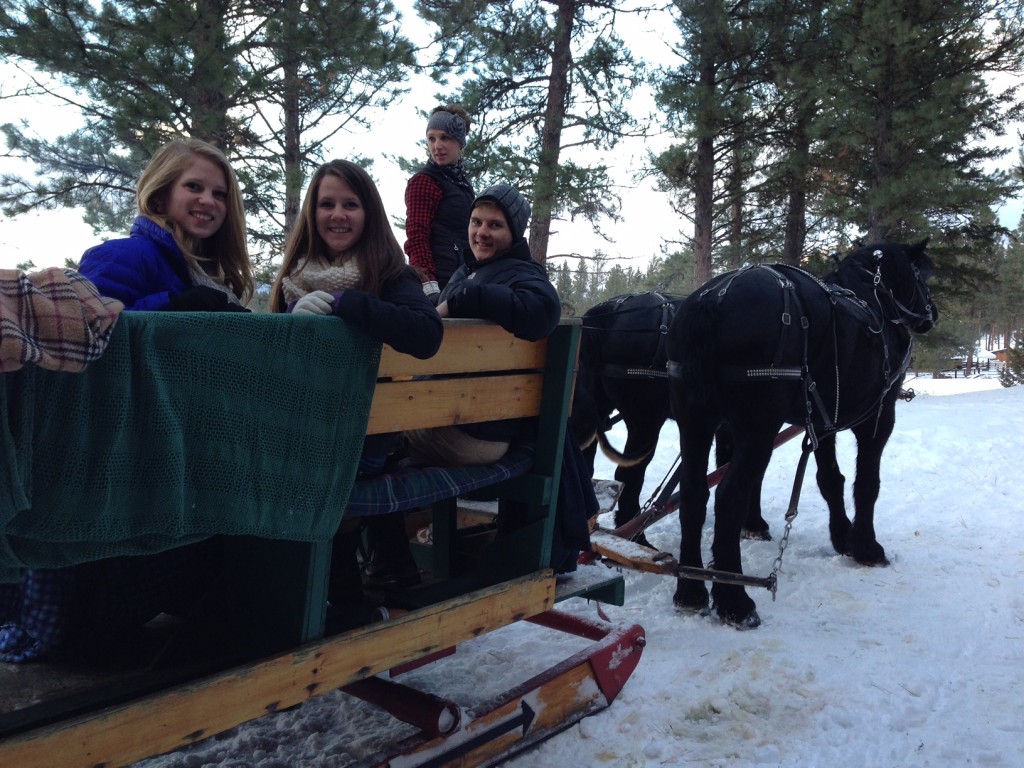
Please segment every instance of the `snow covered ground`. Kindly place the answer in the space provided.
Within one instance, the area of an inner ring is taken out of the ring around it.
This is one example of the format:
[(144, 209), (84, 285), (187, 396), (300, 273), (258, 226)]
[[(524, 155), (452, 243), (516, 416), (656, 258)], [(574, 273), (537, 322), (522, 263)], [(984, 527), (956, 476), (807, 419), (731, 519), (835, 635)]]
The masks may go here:
[[(893, 767), (1024, 766), (1024, 723), (1021, 700), (1024, 683), (1024, 491), (1019, 480), (1024, 451), (1024, 387), (1002, 389), (995, 380), (908, 380), (919, 397), (898, 404), (896, 429), (884, 456), (875, 530), (892, 563), (888, 568), (864, 568), (834, 553), (828, 541), (827, 512), (809, 473), (784, 560), (776, 602), (766, 590), (752, 591), (763, 623), (756, 631), (740, 632), (708, 618), (679, 615), (672, 609), (673, 578), (627, 572), (626, 606), (604, 608), (612, 620), (642, 624), (649, 640), (638, 668), (613, 706), (507, 763), (518, 768), (580, 766), (681, 766), (747, 768), (766, 766)], [(372, 746), (380, 728), (396, 737), (410, 732), (367, 705), (333, 693), (182, 751), (140, 763), (147, 768), (337, 768)], [(529, 625), (514, 625), (469, 644), (454, 657), (413, 674), (418, 685), (442, 692), (469, 707), (575, 651), (571, 642)], [(779, 534), (800, 447), (795, 439), (777, 450), (762, 488), (765, 516)], [(767, 575), (778, 550), (777, 542), (744, 542), (744, 571)], [(655, 488), (676, 455), (677, 433), (670, 422), (648, 479), (648, 490)], [(679, 525), (670, 516), (648, 530), (648, 537), (663, 550), (677, 551)], [(847, 499), (851, 505), (854, 440), (848, 433), (839, 438), (840, 460), (848, 478)], [(561, 607), (594, 617), (595, 606), (572, 600)], [(613, 469), (604, 463), (597, 473), (610, 478)]]

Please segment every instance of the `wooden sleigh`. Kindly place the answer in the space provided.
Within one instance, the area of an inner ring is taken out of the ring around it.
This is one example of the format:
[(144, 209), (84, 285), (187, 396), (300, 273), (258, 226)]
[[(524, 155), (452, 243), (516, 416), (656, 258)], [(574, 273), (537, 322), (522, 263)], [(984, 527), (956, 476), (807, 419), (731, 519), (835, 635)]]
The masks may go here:
[[(62, 685), (60, 664), (20, 668), (0, 681), (36, 676), (45, 682), (16, 702), (0, 696), (0, 766), (118, 766), (174, 750), (337, 689), (378, 705), (419, 729), (419, 734), (366, 757), (359, 765), (470, 766), (495, 764), (611, 704), (639, 661), (645, 641), (643, 628), (587, 620), (554, 609), (556, 603), (578, 597), (622, 605), (625, 592), (622, 575), (594, 565), (558, 580), (550, 566), (558, 487), (580, 330), (578, 321), (566, 320), (547, 341), (519, 341), (494, 324), (480, 321), (446, 321), (443, 347), (433, 359), (421, 361), (383, 349), (367, 425), (367, 434), (530, 416), (538, 417), (540, 428), (528, 467), (493, 484), (475, 474), (471, 485), (495, 498), (512, 519), (469, 553), (458, 507), (458, 482), (428, 505), (433, 541), (416, 552), (425, 577), (422, 585), (403, 591), (392, 617), (350, 631), (333, 632), (328, 614), (327, 586), (331, 553), (331, 540), (302, 541), (234, 536), (227, 542), (231, 613), (221, 617), (233, 642), (225, 654), (172, 655), (173, 661), (84, 676)], [(459, 644), (522, 620), (589, 640), (590, 646), (474, 709), (403, 685), (396, 676), (454, 652)], [(380, 488), (360, 488), (357, 481), (349, 498), (371, 506)]]

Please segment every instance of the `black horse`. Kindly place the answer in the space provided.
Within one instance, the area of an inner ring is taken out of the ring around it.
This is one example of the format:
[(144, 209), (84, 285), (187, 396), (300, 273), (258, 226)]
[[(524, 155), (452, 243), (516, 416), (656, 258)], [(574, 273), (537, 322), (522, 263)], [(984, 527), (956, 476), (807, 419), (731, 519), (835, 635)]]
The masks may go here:
[[(615, 479), (623, 484), (615, 517), (616, 528), (637, 515), (646, 470), (654, 455), (661, 429), (670, 415), (665, 345), (666, 335), (682, 297), (650, 292), (617, 296), (593, 307), (584, 314), (578, 373), (571, 422), (572, 431), (582, 448), (591, 473), (598, 443), (606, 455), (616, 464)], [(627, 441), (621, 452), (612, 447), (605, 435), (613, 423), (612, 414), (617, 411), (627, 429)]]
[[(787, 265), (745, 267), (714, 278), (681, 304), (668, 336), (671, 409), (680, 429), (682, 464), (680, 488), (680, 565), (702, 569), (701, 536), (709, 493), (706, 472), (715, 429), (724, 424), (732, 430), (732, 462), (716, 493), (712, 554), (715, 570), (741, 574), (740, 532), (745, 520), (759, 519), (760, 485), (772, 454), (773, 439), (785, 422), (806, 427), (805, 450), (815, 450), (818, 485), (830, 511), (830, 539), (835, 550), (869, 566), (889, 563), (875, 535), (873, 517), (878, 492), (881, 454), (894, 426), (895, 405), (910, 358), (913, 333), (927, 333), (938, 319), (926, 282), (934, 271), (923, 242), (914, 245), (880, 244), (854, 249), (824, 280)], [(755, 605), (740, 585), (714, 581), (711, 592), (715, 611), (722, 620), (745, 629), (760, 624)], [(854, 523), (848, 520), (844, 504), (844, 481), (836, 460), (835, 432), (851, 428), (857, 441)], [(673, 602), (682, 609), (704, 611), (709, 601), (704, 581), (679, 578)]]

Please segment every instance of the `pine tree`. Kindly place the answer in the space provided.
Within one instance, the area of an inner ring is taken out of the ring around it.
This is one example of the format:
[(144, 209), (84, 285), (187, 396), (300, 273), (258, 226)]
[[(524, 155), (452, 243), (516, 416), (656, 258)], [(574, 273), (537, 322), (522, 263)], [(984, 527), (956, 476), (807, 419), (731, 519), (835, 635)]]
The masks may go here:
[(1004, 366), (1000, 372), (1000, 383), (1005, 387), (1011, 387), (1024, 383), (1024, 351), (1019, 342), (1014, 341), (1013, 345), (1006, 348), (1007, 356), (1007, 360)]
[(321, 159), (323, 142), (352, 123), (366, 124), (365, 111), (391, 102), (413, 63), (413, 46), (394, 31), (397, 15), (391, 3), (370, 4), (287, 0), (283, 5), (262, 0), (216, 0), (204, 2), (122, 0), (100, 6), (85, 0), (3, 0), (0, 4), (0, 58), (40, 72), (28, 93), (49, 97), (83, 113), (84, 127), (52, 141), (32, 137), (24, 126), (2, 126), (11, 154), (36, 163), (39, 180), (8, 176), (0, 180), (0, 204), (10, 216), (38, 208), (81, 206), (96, 229), (123, 231), (131, 217), (135, 180), (153, 152), (169, 138), (182, 135), (202, 138), (221, 147), (232, 160), (245, 188), (252, 232), (262, 231), (277, 250), (285, 227), (295, 216), (304, 171)]
[(579, 314), (573, 294), (573, 285), (571, 272), (567, 261), (563, 261), (555, 269), (556, 274), (555, 285), (556, 290), (560, 297), (564, 306), (571, 308), (570, 315)]
[(975, 226), (984, 237), (984, 225), (977, 219), (1020, 187), (1006, 172), (987, 169), (1006, 152), (980, 140), (1003, 132), (1007, 124), (1020, 118), (1022, 110), (1014, 88), (996, 91), (987, 76), (1002, 70), (1020, 71), (1024, 39), (1020, 1), (973, 0), (937, 3), (932, 0), (841, 0), (831, 5), (829, 34), (843, 58), (831, 81), (822, 84), (823, 107), (817, 131), (835, 181), (825, 202), (827, 212), (859, 228), (868, 242), (915, 237), (931, 232), (964, 232)]
[[(614, 32), (619, 0), (499, 0), (495, 2), (450, 0), (419, 0), (417, 10), (438, 28), (437, 39), (448, 45), (438, 66), (463, 76), (456, 91), (439, 96), (439, 100), (459, 102), (478, 123), (472, 145), (467, 148), (467, 160), (483, 183), (500, 180), (511, 182), (531, 197), (533, 211), (529, 238), (532, 254), (544, 262), (553, 220), (563, 217), (584, 219), (596, 228), (601, 220), (618, 221), (620, 203), (609, 180), (607, 165), (600, 163), (585, 165), (563, 151), (568, 147), (609, 150), (625, 135), (645, 135), (644, 121), (626, 110), (627, 97), (641, 84), (645, 70)], [(403, 159), (402, 166), (411, 172), (417, 164)]]
[(681, 62), (661, 75), (657, 102), (666, 111), (668, 127), (682, 141), (656, 158), (663, 188), (678, 195), (678, 210), (693, 222), (693, 236), (690, 245), (695, 261), (691, 289), (707, 281), (713, 274), (715, 253), (727, 242), (732, 255), (728, 267), (739, 262), (744, 233), (745, 199), (754, 170), (751, 165), (759, 135), (752, 100), (759, 87), (752, 68), (762, 30), (749, 22), (748, 3), (727, 4), (718, 0), (682, 0), (675, 4), (676, 21), (683, 39), (677, 50)]
[(941, 273), (951, 274), (976, 249), (994, 241), (1000, 231), (991, 221), (991, 208), (1020, 189), (1020, 179), (990, 168), (1004, 152), (983, 141), (1022, 116), (1015, 88), (995, 89), (991, 74), (1021, 69), (1022, 3), (981, 0), (940, 4), (929, 0), (835, 0), (831, 2), (750, 0), (733, 5), (684, 0), (675, 6), (684, 41), (679, 49), (680, 65), (669, 70), (659, 96), (681, 143), (659, 158), (665, 186), (679, 194), (680, 208), (694, 219), (695, 280), (700, 283), (716, 265), (779, 258), (797, 264), (819, 250), (844, 248), (854, 237), (904, 239), (942, 233), (941, 246), (933, 240)]

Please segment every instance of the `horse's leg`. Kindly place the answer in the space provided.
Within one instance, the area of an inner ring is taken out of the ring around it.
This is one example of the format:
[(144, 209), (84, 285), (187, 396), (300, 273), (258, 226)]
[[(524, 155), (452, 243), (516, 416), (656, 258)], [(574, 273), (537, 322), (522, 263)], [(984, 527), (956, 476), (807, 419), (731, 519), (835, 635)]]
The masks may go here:
[[(679, 516), (681, 533), (679, 564), (703, 569), (701, 539), (710, 492), (708, 487), (706, 473), (714, 433), (713, 429), (700, 417), (679, 421), (681, 459)], [(702, 611), (707, 609), (709, 594), (703, 581), (694, 579), (678, 578), (673, 601), (676, 606), (686, 611)]]
[(834, 434), (820, 440), (814, 454), (817, 467), (816, 479), (819, 490), (829, 509), (829, 525), (830, 537), (834, 550), (839, 554), (848, 554), (849, 539), (851, 526), (845, 507), (845, 478), (839, 467), (836, 454), (836, 439)]
[(772, 541), (769, 523), (763, 518), (761, 504), (761, 491), (763, 478), (763, 474), (757, 478), (748, 498), (746, 511), (743, 517), (744, 522), (741, 533), (744, 539), (767, 541)]
[[(712, 551), (715, 569), (738, 574), (742, 572), (740, 545), (741, 531), (752, 503), (759, 504), (760, 480), (763, 476), (771, 459), (776, 428), (737, 436), (730, 468), (716, 492), (714, 537)], [(742, 586), (715, 582), (712, 587), (712, 597), (716, 612), (723, 621), (743, 629), (756, 628), (760, 623), (755, 604)]]
[(663, 415), (660, 420), (646, 416), (639, 418), (632, 414), (624, 417), (627, 428), (627, 439), (623, 453), (628, 456), (636, 456), (648, 453), (645, 459), (631, 466), (618, 466), (615, 471), (615, 479), (623, 484), (615, 517), (615, 525), (618, 527), (633, 519), (639, 512), (641, 495), (647, 469), (654, 457), (661, 429), (666, 419)]
[(615, 519), (616, 528), (635, 518), (640, 509), (640, 500), (647, 469), (654, 457), (662, 427), (669, 416), (669, 395), (667, 382), (663, 380), (650, 380), (638, 378), (606, 377), (603, 382), (604, 392), (609, 404), (609, 411), (613, 408), (618, 411), (626, 428), (626, 442), (621, 454), (636, 462), (628, 466), (619, 463), (615, 471), (615, 479), (622, 483)]
[[(769, 525), (762, 515), (760, 501), (760, 481), (756, 490), (751, 496), (752, 502), (749, 506), (744, 518), (742, 533), (743, 538), (768, 541), (772, 539), (769, 529)], [(732, 430), (724, 423), (715, 433), (715, 445), (716, 467), (721, 467), (726, 464), (730, 463), (734, 448), (734, 441)]]
[(870, 420), (853, 429), (857, 442), (856, 474), (853, 490), (855, 514), (848, 540), (848, 553), (860, 564), (875, 566), (889, 565), (884, 548), (877, 541), (874, 526), (874, 511), (880, 487), (880, 466), (883, 450), (893, 430), (895, 413), (895, 398), (885, 402), (878, 421)]

